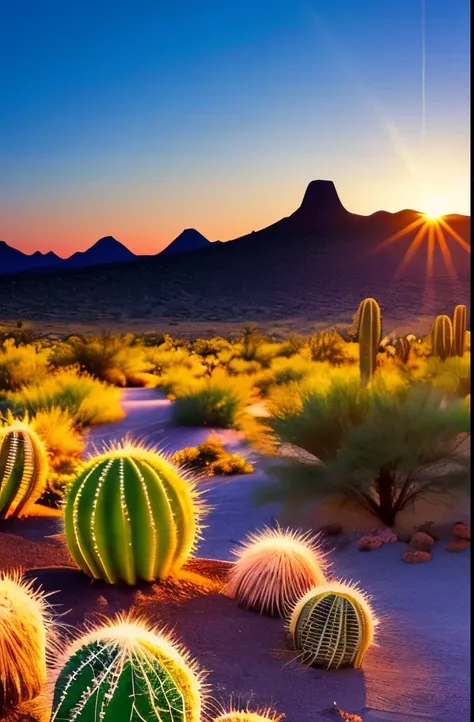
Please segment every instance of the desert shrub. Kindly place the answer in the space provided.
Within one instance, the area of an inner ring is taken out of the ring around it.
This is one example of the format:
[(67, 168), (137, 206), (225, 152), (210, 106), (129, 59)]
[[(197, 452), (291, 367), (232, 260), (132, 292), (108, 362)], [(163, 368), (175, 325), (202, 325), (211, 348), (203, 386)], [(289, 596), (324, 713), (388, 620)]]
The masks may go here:
[(190, 350), (194, 353), (204, 358), (208, 356), (215, 356), (225, 350), (231, 350), (231, 345), (229, 341), (221, 337), (214, 337), (210, 339), (197, 339), (192, 343), (190, 345)]
[(261, 391), (263, 395), (267, 395), (272, 386), (276, 386), (285, 385), (296, 381), (300, 381), (307, 376), (309, 376), (314, 369), (314, 365), (302, 356), (298, 354), (290, 358), (280, 357), (274, 358), (270, 368), (260, 373), (255, 381), (255, 386)]
[(39, 382), (46, 377), (48, 370), (48, 353), (44, 351), (38, 351), (34, 345), (17, 346), (13, 339), (7, 339), (0, 348), (0, 389), (14, 391), (35, 382)]
[(346, 344), (340, 335), (335, 331), (331, 330), (329, 331), (325, 330), (315, 334), (310, 338), (309, 345), (312, 360), (316, 362), (328, 362), (332, 365), (339, 366), (350, 361), (350, 358), (346, 351)]
[(19, 412), (28, 412), (32, 418), (40, 411), (56, 408), (68, 412), (80, 426), (93, 426), (101, 424), (116, 422), (124, 417), (124, 413), (120, 405), (120, 391), (113, 387), (109, 386), (86, 374), (81, 374), (74, 370), (66, 370), (48, 376), (44, 383), (31, 385), (13, 393), (8, 394), (8, 400), (13, 409)]
[(119, 386), (126, 386), (130, 375), (134, 375), (149, 371), (152, 365), (147, 361), (144, 347), (135, 344), (133, 335), (115, 336), (108, 334), (103, 334), (99, 336), (89, 338), (71, 337), (66, 341), (56, 345), (50, 355), (50, 365), (55, 368), (62, 368), (76, 365), (84, 372), (97, 379)]
[(470, 353), (466, 352), (463, 357), (451, 357), (443, 361), (436, 357), (431, 357), (425, 365), (423, 371), (423, 376), (424, 380), (429, 381), (432, 385), (448, 394), (453, 394), (459, 397), (464, 398), (470, 391)]
[(208, 376), (195, 383), (194, 389), (189, 389), (177, 395), (173, 408), (173, 421), (176, 425), (191, 426), (211, 426), (219, 428), (240, 428), (246, 406), (251, 398), (252, 381), (245, 377), (229, 377), (226, 373), (216, 371), (212, 376)]
[(238, 454), (231, 454), (227, 452), (219, 438), (217, 436), (211, 435), (207, 440), (197, 447), (187, 447), (175, 453), (172, 458), (173, 463), (189, 471), (209, 476), (214, 475), (233, 475), (251, 473), (253, 472), (253, 466)]
[(460, 451), (460, 443), (469, 431), (470, 416), (468, 407), (461, 399), (442, 404), (442, 394), (428, 385), (418, 385), (395, 392), (373, 387), (368, 389), (342, 388), (338, 386), (328, 394), (314, 395), (303, 399), (299, 413), (284, 413), (273, 418), (270, 423), (284, 441), (295, 444), (325, 463), (309, 464), (298, 461), (272, 470), (278, 482), (261, 490), (258, 496), (261, 501), (279, 500), (292, 507), (318, 497), (343, 493), (373, 513), (385, 524), (392, 526), (398, 512), (428, 491), (449, 494), (467, 486), (469, 477), (468, 459)]
[(237, 357), (233, 357), (227, 365), (227, 369), (230, 374), (234, 375), (251, 374), (255, 374), (262, 370), (262, 364), (257, 360), (247, 360), (243, 358)]

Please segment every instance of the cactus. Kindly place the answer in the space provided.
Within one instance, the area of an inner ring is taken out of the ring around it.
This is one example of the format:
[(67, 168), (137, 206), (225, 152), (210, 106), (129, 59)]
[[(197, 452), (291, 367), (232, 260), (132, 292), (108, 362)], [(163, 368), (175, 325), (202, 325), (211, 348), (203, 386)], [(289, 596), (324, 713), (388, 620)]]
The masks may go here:
[(284, 714), (278, 714), (270, 709), (264, 709), (252, 711), (248, 709), (244, 710), (240, 710), (233, 708), (229, 710), (221, 712), (218, 717), (214, 718), (213, 722), (281, 722), (285, 716)]
[(411, 344), (408, 339), (408, 337), (399, 337), (396, 342), (395, 345), (396, 356), (405, 364), (407, 364), (409, 360), (410, 352), (411, 348)]
[(451, 319), (446, 315), (438, 315), (433, 324), (431, 337), (432, 349), (433, 354), (444, 361), (451, 355), (453, 343), (453, 329)]
[(121, 581), (134, 585), (139, 580), (151, 581), (164, 578), (179, 571), (193, 550), (199, 534), (202, 505), (192, 482), (185, 480), (165, 457), (154, 451), (127, 441), (123, 445), (112, 448), (88, 462), (72, 485), (66, 497), (65, 514), (66, 540), (71, 556), (86, 574), (111, 584)]
[(366, 385), (370, 382), (375, 372), (377, 354), (382, 336), (382, 328), (380, 307), (375, 300), (370, 297), (361, 302), (358, 312), (358, 331), (357, 336), (359, 344), (360, 360), (360, 370), (362, 383)]
[(55, 680), (51, 722), (116, 722), (123, 720), (138, 722), (147, 720), (159, 722), (197, 722), (201, 721), (203, 675), (189, 658), (187, 653), (177, 647), (170, 638), (148, 627), (144, 622), (120, 616), (105, 626), (95, 628), (74, 642), (67, 650), (54, 675)]
[(27, 419), (23, 421), (13, 420), (11, 424), (0, 429), (0, 519), (15, 517), (19, 518), (27, 516), (31, 507), (39, 498), (45, 490), (48, 471), (48, 461), (46, 449), (38, 436), (28, 424)]
[(301, 658), (304, 663), (329, 669), (350, 666), (360, 668), (366, 652), (372, 642), (376, 620), (365, 595), (354, 586), (337, 582), (331, 582), (325, 585), (313, 588), (296, 604), (291, 615), (289, 630), (292, 636), (294, 648), (301, 653)]
[(18, 573), (8, 574), (0, 573), (0, 718), (3, 710), (20, 705), (33, 699), (39, 695), (46, 680), (46, 644), (47, 632), (52, 630), (52, 618), (45, 596), (39, 591), (34, 591), (32, 582), (24, 582)]
[(326, 560), (319, 550), (314, 537), (288, 530), (265, 528), (262, 532), (250, 535), (233, 553), (238, 558), (229, 575), (229, 580), (224, 592), (228, 596), (237, 600), (240, 606), (271, 616), (278, 615), (284, 617), (291, 609), (295, 602), (313, 586), (325, 583)]
[(452, 355), (461, 357), (464, 355), (466, 348), (466, 331), (467, 309), (465, 305), (457, 305), (454, 310), (453, 319), (453, 336)]

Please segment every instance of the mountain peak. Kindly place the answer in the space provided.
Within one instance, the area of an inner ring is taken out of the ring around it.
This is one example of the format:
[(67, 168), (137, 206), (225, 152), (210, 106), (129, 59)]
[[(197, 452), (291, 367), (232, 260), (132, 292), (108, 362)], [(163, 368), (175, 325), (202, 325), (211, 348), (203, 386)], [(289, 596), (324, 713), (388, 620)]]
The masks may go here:
[(334, 184), (332, 181), (324, 180), (312, 180), (307, 187), (300, 209), (312, 209), (310, 210), (326, 213), (342, 212), (347, 212), (341, 202)]
[(160, 254), (167, 255), (201, 249), (209, 246), (212, 243), (200, 233), (200, 232), (193, 228), (187, 228), (180, 233)]

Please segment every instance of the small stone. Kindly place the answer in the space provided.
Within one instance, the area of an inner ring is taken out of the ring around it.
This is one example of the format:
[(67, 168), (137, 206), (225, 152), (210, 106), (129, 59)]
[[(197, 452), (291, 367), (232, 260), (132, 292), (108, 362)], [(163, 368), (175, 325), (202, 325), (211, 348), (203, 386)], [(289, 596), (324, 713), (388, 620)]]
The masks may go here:
[(108, 602), (106, 598), (104, 596), (100, 595), (97, 599), (97, 605), (102, 608), (107, 607), (108, 607)]
[(432, 557), (430, 553), (428, 552), (416, 550), (408, 550), (403, 554), (402, 559), (407, 563), (422, 563), (430, 561)]
[(358, 541), (357, 548), (361, 551), (369, 551), (377, 549), (382, 546), (383, 542), (380, 538), (376, 537), (364, 536)]
[(433, 538), (429, 535), (421, 531), (415, 533), (409, 543), (410, 549), (425, 552), (430, 552), (432, 547), (435, 543)]
[(459, 539), (470, 540), (470, 526), (464, 523), (460, 522), (454, 524), (452, 532), (454, 537)]
[(461, 538), (457, 538), (452, 541), (446, 546), (446, 550), (450, 552), (457, 552), (462, 551), (466, 549), (470, 546), (470, 541), (466, 539)]
[(434, 529), (434, 521), (427, 521), (422, 524), (414, 529), (415, 532), (422, 532), (428, 535), (433, 538), (435, 542), (439, 541), (439, 537), (436, 533)]
[(340, 535), (343, 531), (343, 526), (337, 523), (331, 523), (321, 527), (320, 532), (326, 536), (335, 536)]

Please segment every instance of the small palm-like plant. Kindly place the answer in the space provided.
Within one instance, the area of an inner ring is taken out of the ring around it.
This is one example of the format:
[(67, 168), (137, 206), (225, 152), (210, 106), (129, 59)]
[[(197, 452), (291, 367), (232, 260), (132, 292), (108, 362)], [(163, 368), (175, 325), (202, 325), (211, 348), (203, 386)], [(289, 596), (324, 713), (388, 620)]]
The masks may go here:
[(41, 592), (34, 590), (32, 582), (23, 581), (19, 573), (0, 574), (0, 718), (3, 710), (20, 705), (33, 699), (39, 695), (46, 680), (46, 643), (48, 631), (52, 631), (52, 618), (46, 598)]
[(88, 461), (66, 495), (65, 522), (66, 541), (72, 557), (85, 573), (92, 577), (112, 584), (122, 581), (132, 585), (141, 580), (151, 581), (164, 578), (179, 571), (194, 549), (200, 530), (199, 522), (203, 509), (192, 482), (183, 478), (166, 458), (154, 450), (127, 441)]
[(353, 585), (336, 582), (330, 582), (312, 589), (297, 602), (291, 615), (289, 627), (295, 650), (300, 651), (300, 659), (304, 663), (329, 669), (349, 666), (357, 668), (361, 666), (365, 654), (372, 643), (377, 622), (366, 595)]
[(26, 517), (32, 505), (39, 499), (46, 487), (48, 468), (48, 462), (47, 453), (43, 443), (28, 423), (27, 417), (22, 421), (14, 419), (10, 414), (7, 419), (8, 425), (0, 429), (0, 518), (19, 517)]
[(200, 722), (202, 709), (203, 675), (187, 653), (169, 638), (141, 621), (119, 616), (105, 626), (99, 626), (71, 644), (58, 666), (53, 696), (52, 722), (118, 722), (122, 720), (168, 722)]
[(259, 533), (250, 535), (233, 553), (238, 558), (230, 573), (229, 580), (225, 590), (226, 595), (237, 600), (239, 605), (266, 615), (284, 617), (299, 598), (315, 585), (326, 584), (325, 571), (327, 563), (317, 544), (315, 537), (289, 530), (266, 528)]

